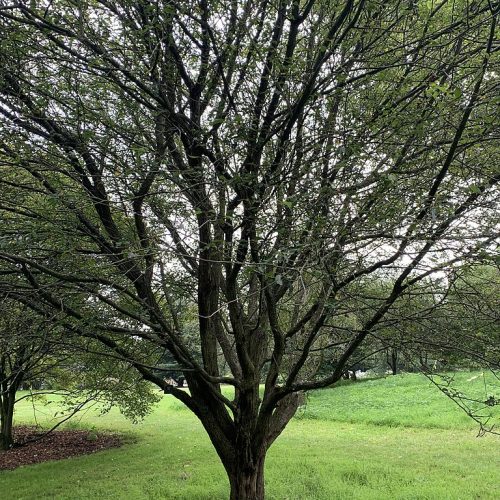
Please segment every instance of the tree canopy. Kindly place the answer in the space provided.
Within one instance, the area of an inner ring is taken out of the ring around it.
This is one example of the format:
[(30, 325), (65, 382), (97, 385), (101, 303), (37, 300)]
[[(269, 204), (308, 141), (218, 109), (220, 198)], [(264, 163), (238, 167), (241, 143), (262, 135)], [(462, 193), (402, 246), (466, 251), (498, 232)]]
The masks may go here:
[[(497, 231), (494, 214), (498, 204), (498, 90), (497, 3), (485, 1), (266, 0), (86, 1), (57, 0), (49, 2), (0, 2), (0, 151), (2, 292), (45, 316), (56, 317), (72, 333), (100, 343), (146, 378), (185, 403), (200, 418), (230, 477), (232, 499), (264, 498), (263, 468), (266, 451), (294, 414), (303, 391), (335, 384), (360, 347), (406, 293), (437, 272), (445, 281), (463, 262), (492, 259)], [(330, 321), (371, 283), (383, 279), (390, 286), (372, 311), (356, 323)], [(153, 367), (167, 350), (185, 374), (190, 393), (167, 384)], [(320, 351), (336, 342), (336, 358), (330, 373), (317, 372)], [(234, 400), (223, 393), (221, 383), (234, 386)]]

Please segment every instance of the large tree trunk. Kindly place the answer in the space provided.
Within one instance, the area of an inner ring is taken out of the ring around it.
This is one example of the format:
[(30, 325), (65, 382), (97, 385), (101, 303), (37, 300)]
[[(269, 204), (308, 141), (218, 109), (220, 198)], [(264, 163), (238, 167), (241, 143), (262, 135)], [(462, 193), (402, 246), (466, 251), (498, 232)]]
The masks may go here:
[(237, 434), (231, 460), (225, 460), (221, 457), (229, 478), (230, 486), (230, 500), (263, 500), (265, 496), (264, 475), (264, 465), (267, 452), (270, 446), (281, 433), (296, 411), (303, 398), (303, 393), (293, 393), (282, 399), (276, 406), (273, 412), (261, 414), (262, 420), (241, 422)]
[[(264, 487), (264, 470), (265, 452), (263, 451), (260, 455), (255, 457), (251, 460), (245, 460), (243, 456), (239, 456), (236, 463), (227, 470), (230, 483), (230, 500), (263, 500), (265, 492)], [(244, 450), (241, 455), (246, 455)]]

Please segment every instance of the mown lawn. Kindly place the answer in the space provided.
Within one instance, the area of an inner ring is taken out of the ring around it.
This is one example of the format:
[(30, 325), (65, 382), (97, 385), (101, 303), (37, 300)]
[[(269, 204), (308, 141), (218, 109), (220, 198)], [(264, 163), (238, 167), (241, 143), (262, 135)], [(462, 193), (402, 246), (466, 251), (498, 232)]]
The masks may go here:
[[(292, 422), (270, 451), (266, 465), (267, 496), (271, 499), (500, 499), (500, 437), (491, 435), (476, 439), (477, 428), (456, 406), (418, 375), (402, 375), (378, 380), (366, 381), (316, 392), (310, 395), (307, 405)], [(78, 458), (24, 467), (8, 472), (0, 472), (0, 499), (88, 499), (93, 498), (148, 499), (227, 499), (228, 485), (221, 465), (199, 422), (175, 400), (165, 396), (153, 413), (135, 426), (115, 411), (103, 416), (89, 412), (78, 421), (79, 426), (118, 430), (132, 439), (122, 448)], [(480, 396), (491, 389), (492, 380), (466, 373), (459, 375), (459, 386)], [(31, 405), (23, 404), (16, 413), (17, 422), (29, 422), (33, 419)], [(41, 408), (47, 415), (38, 414), (38, 422), (46, 421), (53, 413), (53, 409)]]

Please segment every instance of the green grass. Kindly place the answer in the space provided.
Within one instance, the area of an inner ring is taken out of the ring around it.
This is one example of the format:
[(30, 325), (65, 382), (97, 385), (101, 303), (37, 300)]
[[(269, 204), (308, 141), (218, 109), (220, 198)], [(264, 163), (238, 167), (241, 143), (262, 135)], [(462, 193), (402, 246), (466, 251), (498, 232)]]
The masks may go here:
[[(330, 389), (312, 392), (308, 395), (307, 403), (297, 416), (302, 418), (340, 422), (365, 423), (384, 426), (453, 429), (470, 429), (478, 426), (470, 417), (421, 374), (403, 374), (395, 377), (389, 376), (383, 378), (359, 381), (354, 384), (349, 383)], [(500, 382), (489, 372), (458, 372), (451, 374), (453, 378), (452, 388), (459, 390), (468, 398), (484, 401), (496, 392), (498, 398)], [(484, 408), (479, 414), (492, 413), (494, 418), (489, 422), (500, 424), (500, 407), (485, 408), (485, 404), (468, 403), (477, 410)]]
[[(500, 438), (490, 435), (476, 439), (477, 428), (446, 398), (421, 377), (414, 375), (400, 376), (345, 385), (311, 394), (306, 407), (271, 448), (266, 464), (267, 497), (275, 500), (294, 499), (499, 499), (500, 469)], [(138, 425), (131, 424), (115, 410), (101, 417), (90, 411), (73, 425), (116, 430), (134, 438), (121, 448), (83, 457), (25, 467), (0, 474), (0, 498), (5, 499), (85, 499), (90, 498), (131, 499), (227, 499), (228, 486), (223, 469), (205, 433), (196, 418), (170, 397), (164, 397), (154, 412)], [(481, 378), (466, 382), (472, 374), (459, 374), (461, 387), (465, 381), (476, 394), (484, 393), (484, 385)], [(29, 404), (22, 404), (15, 415), (18, 422), (32, 422), (32, 410)], [(46, 415), (38, 417), (40, 421), (48, 421), (54, 410), (45, 408)]]

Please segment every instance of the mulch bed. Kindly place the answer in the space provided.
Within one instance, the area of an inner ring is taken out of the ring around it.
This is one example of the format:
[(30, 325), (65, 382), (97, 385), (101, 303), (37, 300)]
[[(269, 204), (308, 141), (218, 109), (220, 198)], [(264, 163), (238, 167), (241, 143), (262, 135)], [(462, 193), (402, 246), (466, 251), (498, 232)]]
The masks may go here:
[(34, 442), (25, 443), (44, 434), (41, 430), (31, 426), (19, 426), (14, 429), (15, 446), (11, 449), (6, 451), (0, 451), (0, 470), (11, 470), (20, 466), (38, 463), (50, 460), (58, 460), (88, 454), (107, 449), (121, 446), (122, 441), (119, 436), (107, 433), (99, 433), (83, 430), (63, 430), (55, 431)]

